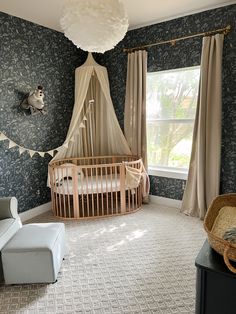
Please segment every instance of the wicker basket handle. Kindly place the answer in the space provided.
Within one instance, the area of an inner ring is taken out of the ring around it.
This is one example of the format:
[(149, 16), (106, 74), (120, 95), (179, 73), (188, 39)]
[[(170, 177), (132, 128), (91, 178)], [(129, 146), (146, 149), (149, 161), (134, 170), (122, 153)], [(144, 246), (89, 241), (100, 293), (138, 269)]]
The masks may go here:
[(223, 253), (224, 261), (230, 271), (236, 274), (236, 268), (233, 267), (230, 262), (228, 256), (228, 252), (230, 248), (230, 246), (226, 246), (224, 250), (224, 255)]

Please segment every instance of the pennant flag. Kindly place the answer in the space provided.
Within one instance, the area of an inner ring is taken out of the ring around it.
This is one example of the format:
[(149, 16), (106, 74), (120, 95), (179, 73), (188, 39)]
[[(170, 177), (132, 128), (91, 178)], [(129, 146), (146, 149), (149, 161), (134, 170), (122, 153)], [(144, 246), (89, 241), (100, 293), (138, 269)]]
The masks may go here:
[(46, 152), (36, 152), (42, 157), (44, 157), (45, 153)]
[(81, 128), (85, 128), (86, 127), (84, 123), (82, 122), (81, 122), (79, 127)]
[(9, 148), (11, 148), (16, 146), (18, 145), (14, 142), (10, 140), (9, 141)]
[(54, 155), (54, 150), (49, 151), (47, 153), (51, 156), (53, 157)]
[(2, 141), (8, 139), (3, 133), (0, 133), (0, 141)]
[(33, 157), (36, 152), (31, 150), (28, 150), (29, 153), (31, 158)]
[(19, 147), (19, 153), (20, 155), (25, 152), (25, 149), (23, 147)]

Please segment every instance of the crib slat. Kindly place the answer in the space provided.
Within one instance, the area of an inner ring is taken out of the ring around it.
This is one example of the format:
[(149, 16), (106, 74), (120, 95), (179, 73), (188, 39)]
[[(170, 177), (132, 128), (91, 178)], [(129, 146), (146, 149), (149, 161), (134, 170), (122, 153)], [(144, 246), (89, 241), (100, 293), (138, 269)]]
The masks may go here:
[(101, 195), (102, 209), (102, 216), (104, 216), (104, 206), (103, 191), (103, 180), (102, 182), (103, 178), (102, 168), (100, 166), (100, 181)]
[(131, 190), (129, 189), (127, 190), (128, 196), (128, 211), (132, 210), (131, 209), (130, 204), (131, 206), (130, 198)]
[(131, 197), (132, 201), (132, 211), (135, 207), (134, 206), (134, 195), (135, 195), (133, 191), (132, 192), (131, 196), (132, 194), (132, 199)]
[(125, 165), (123, 164), (121, 165), (120, 166), (120, 189), (121, 205), (121, 213), (125, 213), (126, 209), (125, 192)]
[[(85, 217), (84, 204), (84, 177), (82, 174), (81, 181), (81, 195), (82, 211), (82, 215), (83, 219)], [(84, 175), (84, 170), (82, 167), (82, 169)]]
[(95, 216), (94, 207), (94, 188), (93, 183), (94, 185), (93, 178), (93, 168), (91, 168), (90, 178), (91, 184), (91, 191), (92, 205), (92, 214), (93, 218)]
[(49, 168), (50, 178), (50, 183), (51, 191), (52, 207), (54, 215), (56, 215), (56, 211), (55, 198), (55, 172), (53, 167), (51, 167)]
[(87, 203), (86, 201), (87, 209), (86, 216), (89, 217), (89, 197), (88, 182), (88, 168), (86, 168), (85, 171), (85, 176), (86, 180), (85, 178), (86, 188), (86, 195)]
[[(63, 216), (66, 217), (67, 217), (66, 211), (65, 200), (65, 191), (64, 186), (64, 182), (63, 180), (62, 186), (62, 190), (63, 194), (62, 192), (63, 207)], [(62, 169), (62, 172), (64, 172), (64, 169)]]
[(77, 166), (74, 166), (72, 169), (72, 173), (73, 189), (73, 197), (74, 213), (74, 218), (79, 218), (79, 210), (78, 193), (78, 171)]
[[(57, 193), (55, 194), (56, 200), (57, 214), (57, 216), (60, 216), (60, 207), (58, 201), (58, 196), (60, 193), (60, 182), (59, 180), (57, 187)], [(57, 175), (57, 179), (58, 177), (58, 168), (55, 168), (55, 171)]]
[(117, 167), (116, 164), (114, 168), (115, 178), (115, 183), (116, 187), (115, 196), (116, 212), (117, 215), (118, 213), (118, 209), (119, 211), (118, 204), (118, 180), (117, 171)]
[(111, 192), (111, 214), (113, 214), (113, 176), (112, 167), (110, 167), (110, 180), (111, 190), (110, 188)]
[(109, 215), (109, 205), (108, 190), (108, 182), (107, 171), (107, 167), (105, 167), (105, 179), (106, 193), (106, 210), (107, 208), (106, 214)]
[(96, 180), (96, 184), (97, 198), (97, 204), (96, 213), (98, 217), (100, 215), (99, 210), (99, 197), (98, 188), (99, 190), (98, 183), (98, 168), (97, 164), (95, 170)]
[[(67, 206), (68, 210), (68, 215), (70, 219), (71, 217), (71, 212), (70, 201), (70, 197), (69, 182), (68, 184), (69, 180), (68, 179), (66, 180), (67, 192), (67, 198), (68, 208)], [(69, 174), (69, 170), (67, 167), (66, 172), (66, 174), (67, 178), (68, 178)]]

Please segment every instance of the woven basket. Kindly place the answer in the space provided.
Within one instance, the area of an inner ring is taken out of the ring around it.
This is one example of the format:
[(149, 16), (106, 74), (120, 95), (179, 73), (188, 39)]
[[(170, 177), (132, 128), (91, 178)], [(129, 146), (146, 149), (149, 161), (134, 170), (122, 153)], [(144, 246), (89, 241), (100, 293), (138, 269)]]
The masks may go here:
[(229, 260), (236, 261), (236, 244), (231, 243), (213, 234), (211, 231), (220, 209), (225, 206), (231, 206), (236, 207), (236, 192), (231, 194), (224, 194), (219, 196), (214, 199), (207, 211), (204, 221), (204, 228), (207, 233), (209, 242), (212, 248), (224, 257), (224, 261), (227, 266), (229, 270), (236, 274), (236, 268), (231, 264)]

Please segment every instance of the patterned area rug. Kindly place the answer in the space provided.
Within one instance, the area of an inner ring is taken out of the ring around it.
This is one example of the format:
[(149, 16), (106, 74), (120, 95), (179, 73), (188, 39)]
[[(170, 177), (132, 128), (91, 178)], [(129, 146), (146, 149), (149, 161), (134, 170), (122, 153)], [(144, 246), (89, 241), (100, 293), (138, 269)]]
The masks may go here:
[[(195, 278), (196, 274), (194, 260), (206, 237), (201, 221), (179, 213), (174, 209), (152, 205), (146, 205), (138, 212), (128, 215), (104, 219), (81, 221), (65, 221), (69, 253), (64, 261), (56, 283), (47, 285), (43, 284), (0, 286), (0, 313), (41, 313), (46, 314), (53, 313), (118, 313), (148, 313), (169, 314), (194, 313), (195, 301)], [(49, 212), (31, 220), (35, 222), (41, 222), (58, 221)]]

